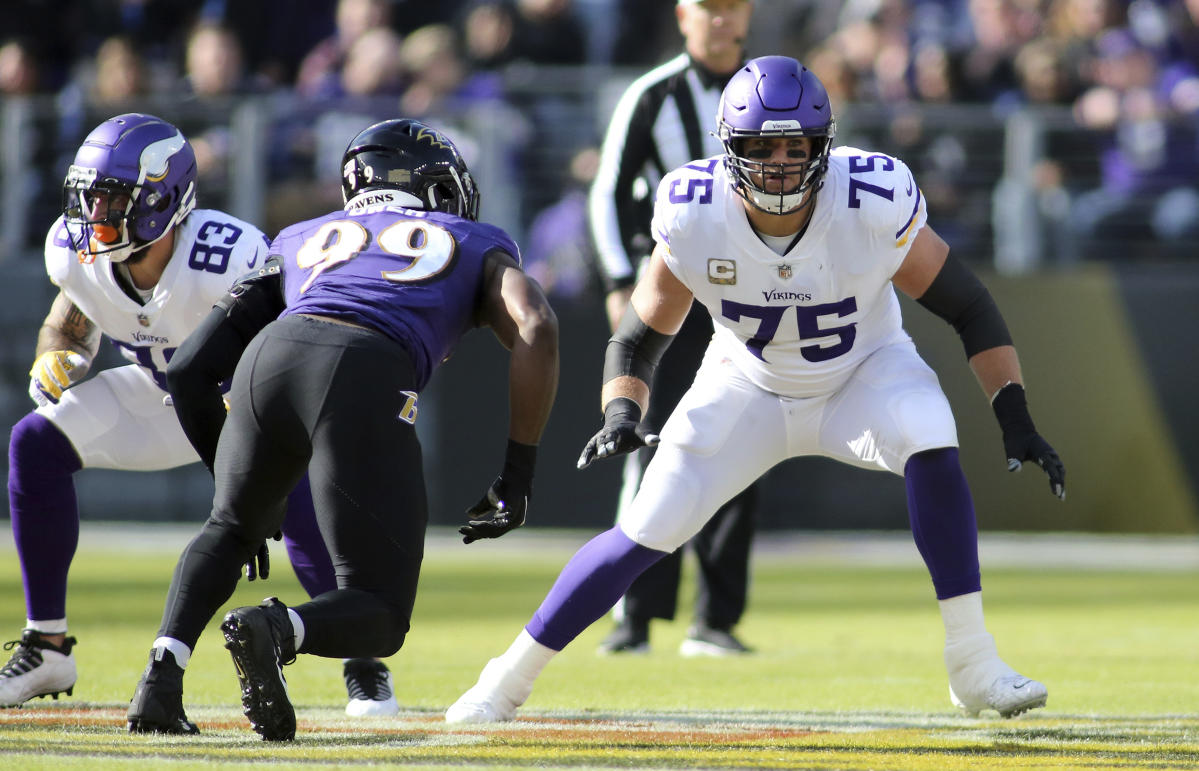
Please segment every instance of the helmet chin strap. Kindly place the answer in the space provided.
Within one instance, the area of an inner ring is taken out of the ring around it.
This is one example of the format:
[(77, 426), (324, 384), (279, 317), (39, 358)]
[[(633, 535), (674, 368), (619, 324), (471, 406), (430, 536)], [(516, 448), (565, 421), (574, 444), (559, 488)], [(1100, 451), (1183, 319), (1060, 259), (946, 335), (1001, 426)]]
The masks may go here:
[(131, 257), (134, 252), (132, 244), (128, 243), (121, 247), (105, 251), (99, 252), (96, 256), (102, 255), (107, 257), (111, 263), (117, 263), (123, 262)]
[(803, 206), (803, 193), (783, 194), (765, 193), (751, 188), (748, 192), (755, 206), (769, 213), (778, 215), (789, 214), (799, 210)]
[[(792, 214), (811, 204), (814, 200), (815, 194), (820, 186), (811, 184), (813, 177), (818, 173), (818, 169), (810, 169), (794, 193), (771, 193), (763, 191), (751, 185), (745, 179), (741, 183), (741, 188), (744, 194), (754, 206), (768, 213), (778, 215)], [(804, 197), (810, 191), (806, 203)]]
[(108, 257), (111, 263), (122, 263), (136, 257), (139, 259), (145, 256), (148, 250), (152, 245), (161, 241), (173, 232), (181, 218), (177, 218), (171, 225), (164, 229), (155, 239), (145, 242), (134, 243), (127, 233), (128, 229), (128, 221), (122, 221), (120, 231), (124, 239), (124, 243), (118, 247), (105, 249), (103, 244), (93, 235), (90, 244), (94, 253), (91, 259), (102, 254)]

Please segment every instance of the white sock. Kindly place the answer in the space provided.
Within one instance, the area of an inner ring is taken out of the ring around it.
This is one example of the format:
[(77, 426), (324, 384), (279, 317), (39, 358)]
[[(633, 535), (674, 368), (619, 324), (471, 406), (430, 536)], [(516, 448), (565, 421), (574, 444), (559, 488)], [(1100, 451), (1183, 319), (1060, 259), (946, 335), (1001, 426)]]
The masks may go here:
[[(162, 650), (166, 650), (171, 652), (177, 664), (181, 668), (185, 669), (189, 662), (192, 651), (187, 645), (173, 638), (165, 637), (159, 637), (152, 643), (152, 650), (157, 651)], [(161, 660), (161, 656), (156, 653), (155, 660)]]
[(24, 628), (36, 631), (44, 635), (65, 634), (68, 629), (66, 617), (59, 619), (44, 620), (36, 621), (28, 618)]
[(294, 609), (289, 607), (287, 611), (289, 617), (293, 628), (294, 642), (294, 647), (297, 652), (301, 646), (305, 636), (305, 626), (301, 617)]
[(511, 670), (522, 678), (530, 682), (536, 679), (549, 662), (558, 652), (537, 642), (526, 630), (523, 629), (509, 648), (501, 657), (508, 665)]
[(1000, 658), (993, 637), (986, 629), (983, 616), (981, 592), (974, 592), (943, 600), (939, 603), (946, 632), (945, 661), (953, 690), (959, 697), (970, 698), (969, 694), (980, 694), (999, 677), (1015, 674), (1013, 670)]
[(962, 639), (987, 634), (983, 613), (981, 591), (978, 591), (938, 601), (945, 629), (947, 645)]

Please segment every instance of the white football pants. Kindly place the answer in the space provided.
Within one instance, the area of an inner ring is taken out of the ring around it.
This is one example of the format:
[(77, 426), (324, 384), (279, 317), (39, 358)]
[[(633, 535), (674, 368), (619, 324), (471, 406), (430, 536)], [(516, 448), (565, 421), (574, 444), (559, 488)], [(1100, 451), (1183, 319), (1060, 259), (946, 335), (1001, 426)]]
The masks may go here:
[(908, 458), (916, 452), (958, 445), (955, 420), (935, 373), (923, 361), (910, 341), (884, 347), (867, 358), (838, 391), (812, 398), (785, 398), (753, 386), (731, 362), (709, 349), (692, 385), (661, 431), (661, 441), (632, 503), (623, 512), (618, 525), (634, 542), (669, 553), (692, 538), (721, 505), (782, 460), (807, 455), (824, 456), (859, 467), (902, 474)]
[(165, 394), (141, 367), (130, 364), (105, 370), (65, 390), (58, 403), (37, 408), (36, 412), (51, 421), (68, 439), (80, 457), (83, 467), (138, 471), (163, 470), (197, 462), (199, 458), (180, 426), (173, 407), (163, 404)]

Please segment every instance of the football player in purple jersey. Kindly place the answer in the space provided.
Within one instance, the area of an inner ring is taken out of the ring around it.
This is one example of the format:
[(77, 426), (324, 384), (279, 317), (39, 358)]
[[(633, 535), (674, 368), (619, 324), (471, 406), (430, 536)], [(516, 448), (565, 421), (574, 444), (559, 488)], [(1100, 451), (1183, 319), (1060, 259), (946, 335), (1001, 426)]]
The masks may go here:
[[(24, 582), (27, 618), (21, 638), (4, 645), (14, 652), (0, 670), (0, 706), (18, 706), (33, 698), (74, 692), (77, 670), (66, 610), (68, 572), (78, 543), (80, 515), (73, 478), (86, 467), (150, 472), (202, 461), (211, 469), (211, 458), (199, 458), (166, 399), (166, 362), (238, 276), (265, 257), (269, 245), (264, 234), (251, 224), (218, 210), (196, 208), (196, 161), (192, 146), (177, 127), (153, 115), (132, 113), (113, 116), (93, 129), (78, 149), (63, 184), (63, 215), (50, 227), (45, 244), (46, 274), (59, 290), (38, 333), (28, 392), (37, 407), (13, 426), (9, 442), (8, 496), (14, 539)], [(313, 597), (334, 587), (333, 568), (320, 537), (305, 484), (292, 497), (283, 533), (295, 572)], [(131, 362), (86, 377), (104, 336)], [(262, 547), (247, 564), (265, 579), (268, 552)]]
[[(243, 706), (253, 728), (267, 740), (294, 739), (296, 723), (282, 668), (300, 653), (329, 657), (389, 656), (401, 647), (408, 632), (423, 552), (427, 505), (417, 433), (420, 394), (433, 371), (470, 329), (487, 325), (509, 351), (509, 439), (502, 469), (460, 529), (466, 542), (499, 536), (523, 524), (532, 487), (536, 450), (556, 393), (558, 372), (557, 320), (539, 286), (521, 270), (518, 247), (501, 229), (477, 221), (479, 198), (474, 180), (456, 147), (441, 131), (405, 118), (377, 123), (357, 135), (343, 155), (343, 209), (286, 228), (274, 239), (266, 266), (237, 283), (174, 357), (168, 372), (169, 386), (185, 429), (205, 424), (222, 410), (216, 381), (235, 365), (229, 414), (215, 455), (216, 490), (211, 517), (182, 554), (172, 582), (155, 649), (191, 651), (205, 625), (233, 592), (242, 564), (261, 540), (279, 528), (281, 498), (307, 470), (321, 532), (335, 563), (338, 589), (291, 608), (275, 598), (229, 612), (220, 625), (240, 679)], [(152, 656), (152, 664), (139, 683), (128, 713), (131, 729), (148, 712), (171, 715), (173, 725), (190, 726), (182, 706), (182, 673), (169, 656)]]
[[(1009, 470), (1034, 461), (1048, 474), (1051, 493), (1064, 498), (1065, 467), (1030, 419), (1018, 357), (1001, 314), (987, 290), (928, 224), (924, 199), (909, 169), (897, 158), (847, 147), (832, 149), (835, 124), (827, 92), (815, 76), (791, 57), (771, 56), (750, 60), (725, 86), (716, 117), (725, 152), (686, 164), (666, 175), (658, 188), (652, 230), (657, 245), (606, 353), (603, 390), (604, 426), (585, 445), (578, 466), (650, 445), (658, 446), (626, 518), (578, 550), (509, 650), (485, 665), (476, 683), (446, 713), (448, 723), (510, 721), (550, 659), (613, 605), (637, 575), (694, 535), (722, 503), (785, 458), (812, 454), (904, 477), (914, 540), (931, 576), (946, 634), (943, 654), (952, 702), (970, 714), (992, 709), (1005, 718), (1046, 704), (1047, 688), (1006, 665), (984, 623), (974, 507), (959, 461), (955, 420), (937, 379), (903, 329), (895, 287), (953, 325), (1000, 425)], [(713, 338), (692, 386), (657, 436), (641, 422), (656, 364), (695, 299), (705, 306), (716, 324)]]

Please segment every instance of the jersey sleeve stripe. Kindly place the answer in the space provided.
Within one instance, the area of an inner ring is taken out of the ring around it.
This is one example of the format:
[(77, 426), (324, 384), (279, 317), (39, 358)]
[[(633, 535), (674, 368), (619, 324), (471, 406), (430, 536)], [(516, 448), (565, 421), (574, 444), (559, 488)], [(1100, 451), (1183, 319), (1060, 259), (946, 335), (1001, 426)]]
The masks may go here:
[(923, 203), (922, 192), (918, 186), (916, 189), (916, 199), (913, 211), (907, 221), (896, 233), (896, 246), (904, 246), (911, 234), (913, 228), (918, 220), (918, 214)]

